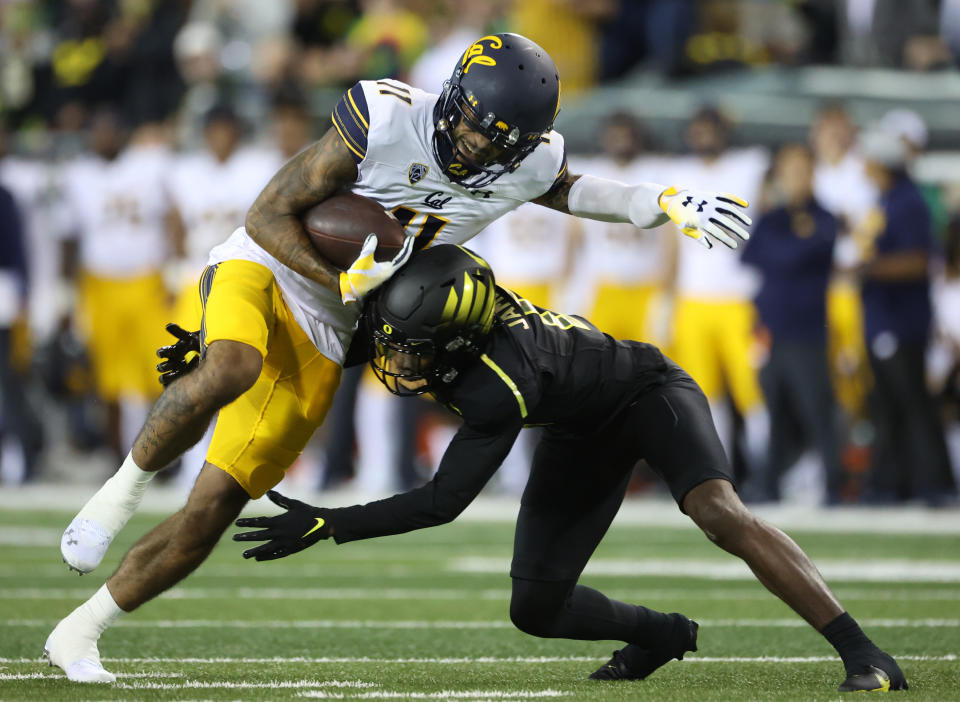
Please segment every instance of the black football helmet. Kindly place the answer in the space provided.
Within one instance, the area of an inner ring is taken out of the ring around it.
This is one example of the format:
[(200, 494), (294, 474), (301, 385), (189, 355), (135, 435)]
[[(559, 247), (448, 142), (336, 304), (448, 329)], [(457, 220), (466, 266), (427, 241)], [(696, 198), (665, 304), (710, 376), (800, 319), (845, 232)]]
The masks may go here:
[(367, 322), (370, 326), (371, 347), (370, 364), (375, 374), (392, 393), (399, 395), (423, 394), (454, 382), (460, 371), (479, 357), (493, 322), (496, 291), (493, 271), (482, 258), (465, 248), (453, 245), (438, 245), (417, 253), (375, 293), (366, 311)]
[[(438, 162), (448, 178), (469, 188), (484, 187), (504, 174), (515, 170), (540, 142), (543, 135), (551, 130), (559, 109), (560, 83), (556, 66), (545, 50), (530, 40), (518, 34), (504, 33), (481, 37), (463, 53), (450, 79), (446, 81), (434, 112), (434, 151)], [(457, 154), (453, 130), (464, 119), (470, 129), (481, 134), (503, 151), (494, 163), (479, 163)]]

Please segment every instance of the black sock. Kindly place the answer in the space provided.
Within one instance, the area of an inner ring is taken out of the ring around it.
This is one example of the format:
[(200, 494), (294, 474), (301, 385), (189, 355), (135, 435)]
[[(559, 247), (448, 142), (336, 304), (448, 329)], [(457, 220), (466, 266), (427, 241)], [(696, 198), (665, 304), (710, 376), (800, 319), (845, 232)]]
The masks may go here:
[(663, 647), (671, 642), (677, 622), (674, 615), (661, 612), (638, 605), (636, 607), (638, 619), (634, 636), (628, 641), (646, 649), (655, 650)]
[(859, 654), (871, 652), (877, 649), (876, 645), (866, 636), (857, 622), (845, 611), (829, 623), (821, 632), (828, 641), (836, 650), (846, 666)]

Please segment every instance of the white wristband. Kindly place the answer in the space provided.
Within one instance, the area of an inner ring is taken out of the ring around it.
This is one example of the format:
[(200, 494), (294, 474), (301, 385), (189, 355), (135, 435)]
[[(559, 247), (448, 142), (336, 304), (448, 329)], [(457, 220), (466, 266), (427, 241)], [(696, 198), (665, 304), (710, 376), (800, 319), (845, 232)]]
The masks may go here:
[(653, 228), (663, 224), (669, 219), (658, 204), (658, 197), (667, 187), (654, 183), (643, 183), (628, 185), (615, 181), (588, 175), (584, 175), (579, 177), (571, 187), (568, 196), (568, 210), (574, 215), (591, 219), (610, 222), (631, 222), (640, 228)]

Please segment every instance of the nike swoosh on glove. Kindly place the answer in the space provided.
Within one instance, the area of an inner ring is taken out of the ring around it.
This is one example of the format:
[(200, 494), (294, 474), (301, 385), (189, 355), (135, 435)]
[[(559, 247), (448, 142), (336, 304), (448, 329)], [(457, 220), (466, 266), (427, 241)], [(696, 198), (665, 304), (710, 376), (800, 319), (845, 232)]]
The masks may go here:
[(264, 541), (268, 542), (242, 552), (243, 558), (254, 558), (258, 561), (272, 560), (288, 556), (311, 546), (320, 540), (329, 538), (333, 533), (333, 526), (329, 521), (329, 510), (312, 506), (270, 490), (266, 494), (271, 501), (286, 510), (283, 514), (271, 517), (240, 518), (235, 521), (235, 526), (257, 528), (261, 531), (242, 532), (233, 535), (233, 541)]

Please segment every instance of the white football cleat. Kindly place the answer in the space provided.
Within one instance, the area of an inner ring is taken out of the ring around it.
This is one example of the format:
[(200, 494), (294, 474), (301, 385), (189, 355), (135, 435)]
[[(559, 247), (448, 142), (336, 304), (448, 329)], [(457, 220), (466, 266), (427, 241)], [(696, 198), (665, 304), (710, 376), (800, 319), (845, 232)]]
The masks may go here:
[(44, 646), (44, 654), (51, 665), (63, 669), (69, 681), (87, 683), (111, 683), (116, 681), (116, 676), (103, 668), (97, 646), (97, 639), (82, 631), (82, 625), (72, 616), (68, 616), (59, 623), (48, 637)]
[(93, 571), (103, 559), (114, 537), (103, 526), (96, 522), (78, 515), (73, 520), (63, 534), (61, 540), (61, 553), (64, 561), (71, 570), (75, 570), (81, 575)]

